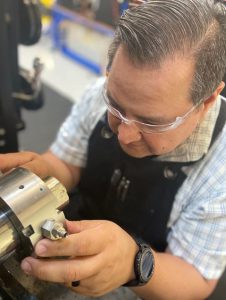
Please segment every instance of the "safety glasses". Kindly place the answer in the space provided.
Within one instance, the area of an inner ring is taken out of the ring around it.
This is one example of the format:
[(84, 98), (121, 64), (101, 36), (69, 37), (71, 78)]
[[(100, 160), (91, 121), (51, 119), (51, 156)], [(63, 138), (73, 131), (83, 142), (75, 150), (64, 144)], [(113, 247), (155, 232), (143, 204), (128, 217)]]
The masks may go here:
[(140, 132), (148, 134), (151, 133), (160, 133), (168, 131), (176, 128), (185, 122), (185, 121), (191, 114), (202, 102), (202, 101), (199, 102), (195, 105), (187, 112), (184, 115), (176, 117), (175, 121), (165, 124), (158, 124), (144, 123), (133, 119), (129, 119), (125, 116), (123, 114), (118, 108), (119, 107), (115, 108), (108, 96), (107, 91), (106, 84), (105, 82), (102, 92), (103, 98), (108, 110), (111, 114), (122, 122), (128, 125), (135, 124), (137, 128), (138, 128)]

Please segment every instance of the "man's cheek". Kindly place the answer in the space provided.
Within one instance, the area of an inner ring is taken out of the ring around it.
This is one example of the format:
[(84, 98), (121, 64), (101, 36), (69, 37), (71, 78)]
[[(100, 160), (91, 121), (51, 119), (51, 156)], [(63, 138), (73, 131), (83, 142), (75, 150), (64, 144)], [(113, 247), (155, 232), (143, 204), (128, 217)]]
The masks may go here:
[(108, 122), (110, 127), (113, 132), (117, 134), (118, 128), (118, 127), (120, 124), (120, 120), (119, 120), (116, 118), (112, 116), (112, 117), (108, 115)]

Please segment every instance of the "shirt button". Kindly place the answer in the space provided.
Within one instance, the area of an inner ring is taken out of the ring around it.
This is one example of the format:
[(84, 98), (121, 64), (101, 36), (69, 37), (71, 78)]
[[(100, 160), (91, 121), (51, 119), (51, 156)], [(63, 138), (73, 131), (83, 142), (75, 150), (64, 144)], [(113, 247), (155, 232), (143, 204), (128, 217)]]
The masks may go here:
[(168, 166), (164, 168), (163, 174), (166, 179), (170, 179), (172, 180), (176, 178), (177, 177), (177, 173), (172, 171)]

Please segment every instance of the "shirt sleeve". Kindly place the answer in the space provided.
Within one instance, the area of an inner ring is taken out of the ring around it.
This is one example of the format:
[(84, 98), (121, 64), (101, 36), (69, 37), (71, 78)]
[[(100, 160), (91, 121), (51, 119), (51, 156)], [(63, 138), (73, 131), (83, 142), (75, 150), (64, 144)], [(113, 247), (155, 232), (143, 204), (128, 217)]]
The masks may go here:
[(57, 136), (50, 149), (55, 155), (64, 161), (68, 163), (76, 166), (83, 167), (86, 165), (87, 158), (87, 154), (88, 142), (91, 134), (98, 121), (104, 113), (106, 109), (103, 101), (102, 94), (102, 89), (104, 82), (105, 78), (99, 78), (96, 83), (88, 87), (85, 91), (82, 97), (78, 103), (73, 106), (71, 112), (62, 125), (59, 130)]
[(226, 147), (226, 140), (225, 135), (226, 131), (225, 129), (219, 141), (213, 145), (211, 150), (201, 164), (200, 164), (191, 172), (179, 191), (175, 201), (174, 214), (176, 210), (178, 216), (171, 220), (170, 229), (168, 236), (168, 249), (172, 254), (181, 258), (191, 264), (201, 273), (203, 277), (209, 280), (214, 279), (218, 279), (222, 274), (225, 268), (226, 262), (226, 155), (225, 151)]

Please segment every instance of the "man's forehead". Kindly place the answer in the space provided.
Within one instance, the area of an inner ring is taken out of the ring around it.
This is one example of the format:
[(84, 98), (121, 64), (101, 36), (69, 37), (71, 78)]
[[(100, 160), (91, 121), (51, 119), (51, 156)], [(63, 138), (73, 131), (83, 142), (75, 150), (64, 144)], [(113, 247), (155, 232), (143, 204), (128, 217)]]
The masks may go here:
[(190, 92), (193, 79), (194, 69), (194, 65), (193, 61), (178, 55), (172, 58), (166, 59), (159, 68), (154, 68), (151, 66), (141, 66), (133, 64), (128, 58), (125, 51), (121, 48), (116, 55), (111, 69), (109, 74), (108, 83), (108, 90), (113, 98), (121, 103), (129, 98), (130, 104), (134, 103), (149, 102), (154, 108), (156, 107), (161, 110), (167, 110), (170, 102), (173, 111), (177, 111), (179, 105), (183, 104), (185, 108), (190, 106), (192, 102), (190, 98)]
[(172, 72), (173, 75), (176, 71), (178, 80), (184, 77), (190, 77), (194, 75), (195, 67), (195, 60), (190, 55), (186, 55), (183, 53), (179, 52), (162, 59), (162, 61), (157, 64), (155, 62), (151, 62), (143, 64), (138, 61), (134, 61), (124, 46), (121, 45), (118, 49), (113, 60), (110, 70), (115, 76), (119, 76), (121, 78), (120, 74), (124, 74), (122, 73), (127, 72), (131, 75), (124, 78), (125, 81), (130, 79), (132, 76), (138, 79), (140, 78), (143, 79), (156, 76), (156, 74), (167, 73)]
[(123, 56), (118, 56), (115, 61), (109, 74), (109, 82), (110, 88), (114, 86), (115, 87), (123, 89), (124, 92), (129, 92), (130, 90), (137, 91), (144, 94), (150, 90), (157, 93), (161, 92), (166, 93), (172, 89), (176, 89), (179, 94), (181, 90), (189, 90), (193, 81), (194, 73), (194, 67), (193, 63), (185, 60), (179, 59), (171, 60), (167, 60), (157, 69), (150, 66), (136, 66), (123, 59)]

